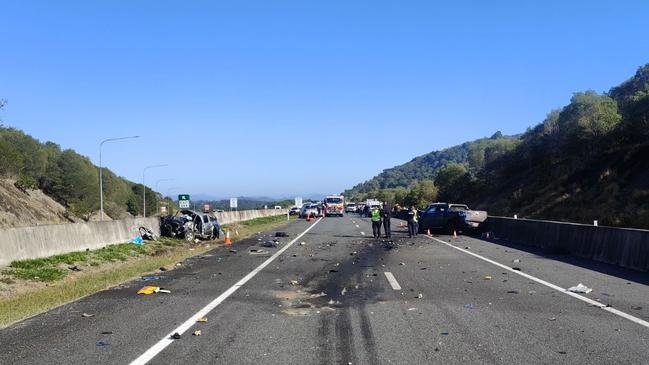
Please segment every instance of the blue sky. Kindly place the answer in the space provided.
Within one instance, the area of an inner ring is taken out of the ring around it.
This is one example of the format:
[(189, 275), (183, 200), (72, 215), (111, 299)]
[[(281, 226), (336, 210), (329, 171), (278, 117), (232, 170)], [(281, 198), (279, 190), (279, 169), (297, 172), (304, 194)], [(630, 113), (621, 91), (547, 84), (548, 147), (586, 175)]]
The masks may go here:
[(117, 173), (139, 183), (145, 165), (167, 163), (170, 167), (148, 171), (146, 180), (175, 179), (160, 184), (160, 192), (220, 195), (247, 195), (293, 196), (297, 194), (338, 192), (416, 156), (496, 132), (519, 133), (542, 120), (548, 111), (566, 104), (574, 91), (604, 91), (633, 75), (638, 66), (649, 62), (649, 29), (646, 25), (647, 1), (233, 1), (24, 1), (0, 1), (0, 23), (4, 32), (0, 45), (0, 97), (9, 101), (1, 116), (4, 124), (17, 127), (43, 141), (50, 140), (98, 161), (98, 142), (105, 138), (136, 134), (144, 136), (140, 140), (104, 146), (104, 164)]

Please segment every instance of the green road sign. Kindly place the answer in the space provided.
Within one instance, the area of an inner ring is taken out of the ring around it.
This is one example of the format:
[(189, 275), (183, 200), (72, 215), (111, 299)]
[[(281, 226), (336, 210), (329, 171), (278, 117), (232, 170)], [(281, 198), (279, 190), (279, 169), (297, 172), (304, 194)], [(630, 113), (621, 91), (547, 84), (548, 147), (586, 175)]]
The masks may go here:
[(185, 200), (189, 201), (190, 199), (190, 195), (188, 194), (179, 194), (178, 196), (178, 200), (181, 201), (181, 200)]

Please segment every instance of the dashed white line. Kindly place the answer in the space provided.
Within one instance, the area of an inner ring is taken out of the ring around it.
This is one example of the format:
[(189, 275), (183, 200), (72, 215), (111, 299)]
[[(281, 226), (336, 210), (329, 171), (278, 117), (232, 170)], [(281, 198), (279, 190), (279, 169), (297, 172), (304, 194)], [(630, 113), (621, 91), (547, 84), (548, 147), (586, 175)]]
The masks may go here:
[(195, 325), (198, 319), (204, 317), (213, 310), (242, 286), (267, 266), (295, 243), (299, 239), (309, 231), (323, 219), (320, 218), (294, 239), (279, 250), (260, 265), (223, 293), (167, 335), (141, 355), (130, 363), (132, 365), (142, 365), (148, 362), (161, 352), (174, 341), (171, 337), (174, 333), (182, 334)]
[(355, 224), (356, 228), (360, 228), (360, 227), (357, 223), (356, 226)]
[(393, 290), (399, 290), (403, 289), (401, 287), (394, 276), (391, 272), (384, 272), (385, 275), (387, 279)]
[(593, 306), (598, 307), (606, 311), (626, 319), (649, 329), (649, 322), (633, 316), (629, 314), (613, 308), (601, 303), (573, 292), (566, 291), (566, 289), (533, 276), (514, 269), (513, 268), (477, 254), (461, 248), (431, 236), (424, 236), (428, 238), (465, 253), (504, 269), (548, 287), (562, 293), (585, 302)]
[(363, 231), (359, 232), (362, 233), (360, 234), (364, 236), (365, 234)]

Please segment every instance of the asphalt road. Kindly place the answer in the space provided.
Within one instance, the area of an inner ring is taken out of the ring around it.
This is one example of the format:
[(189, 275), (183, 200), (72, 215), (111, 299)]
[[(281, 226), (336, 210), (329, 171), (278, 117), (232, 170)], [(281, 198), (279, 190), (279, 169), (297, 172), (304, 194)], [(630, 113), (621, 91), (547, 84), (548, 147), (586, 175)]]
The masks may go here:
[[(326, 218), (313, 222), (295, 221), (280, 229), (288, 233), (276, 249), (259, 247), (275, 230), (235, 244), (236, 253), (224, 247), (186, 261), (176, 270), (160, 273), (164, 277), (153, 282), (134, 281), (63, 306), (0, 331), (0, 364), (40, 364), (63, 363), (121, 364), (136, 363), (165, 364), (470, 364), (569, 364), (649, 364), (649, 286), (648, 275), (560, 256), (547, 256), (527, 248), (465, 237), (423, 236), (408, 240), (405, 230), (393, 219), (395, 246), (372, 238), (369, 220), (349, 214), (342, 218)], [(137, 295), (137, 290), (149, 283), (171, 290), (171, 294)], [(594, 290), (576, 298), (563, 290), (581, 282)], [(265, 249), (268, 254), (250, 254), (251, 249)], [(183, 332), (180, 339), (168, 339), (176, 331)], [(207, 316), (206, 323), (196, 323), (197, 318)], [(84, 319), (81, 313), (90, 313), (96, 316)], [(191, 334), (201, 329), (201, 337)]]

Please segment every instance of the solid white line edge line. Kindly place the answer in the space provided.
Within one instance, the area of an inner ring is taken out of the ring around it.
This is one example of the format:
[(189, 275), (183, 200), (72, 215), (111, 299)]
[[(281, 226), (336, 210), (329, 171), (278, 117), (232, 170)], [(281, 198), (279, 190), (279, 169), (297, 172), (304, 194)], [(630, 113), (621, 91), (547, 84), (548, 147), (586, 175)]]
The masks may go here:
[(426, 236), (426, 237), (450, 247), (470, 255), (509, 271), (534, 281), (555, 290), (585, 302), (593, 306), (597, 307), (647, 328), (649, 328), (649, 322), (626, 313), (581, 295), (566, 290), (566, 289), (533, 276), (514, 269), (510, 267), (456, 246), (441, 240), (434, 237)]
[(299, 239), (319, 223), (323, 219), (320, 218), (308, 228), (256, 268), (199, 311), (178, 327), (172, 331), (136, 359), (129, 364), (134, 365), (143, 365), (147, 363), (151, 360), (168, 346), (175, 341), (171, 336), (176, 332), (182, 335), (186, 331), (196, 324), (197, 320), (205, 316), (214, 309), (262, 270), (289, 248)]
[(399, 290), (403, 289), (401, 287), (394, 276), (391, 272), (384, 272), (384, 276), (385, 275), (393, 290)]

